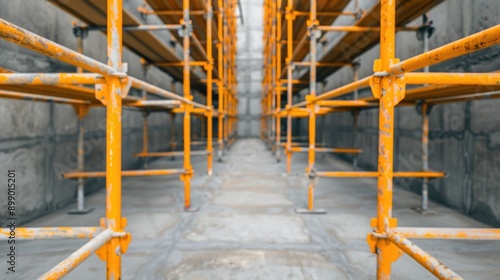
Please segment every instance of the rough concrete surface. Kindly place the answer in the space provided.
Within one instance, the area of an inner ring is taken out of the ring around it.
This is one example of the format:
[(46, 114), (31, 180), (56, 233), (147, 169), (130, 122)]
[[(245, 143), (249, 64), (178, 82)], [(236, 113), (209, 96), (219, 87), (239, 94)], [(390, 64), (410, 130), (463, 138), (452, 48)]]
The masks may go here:
[[(199, 212), (183, 212), (182, 207), (182, 183), (175, 177), (123, 178), (123, 215), (128, 218), (128, 230), (134, 235), (128, 251), (123, 257), (123, 279), (341, 279), (375, 279), (376, 257), (369, 252), (365, 237), (370, 232), (369, 221), (376, 213), (376, 181), (372, 179), (321, 179), (316, 189), (316, 206), (327, 211), (327, 215), (302, 215), (294, 213), (294, 207), (305, 207), (307, 181), (302, 175), (307, 160), (304, 154), (294, 154), (292, 175), (284, 175), (284, 163), (278, 164), (261, 141), (254, 139), (238, 140), (225, 155), (224, 162), (215, 164), (215, 174), (210, 177), (203, 174), (207, 164), (204, 157), (197, 157), (193, 160), (197, 173), (193, 181), (193, 206), (199, 208)], [(449, 241), (430, 240), (414, 242), (467, 279), (499, 279), (500, 243), (493, 241)], [(18, 271), (13, 275), (5, 275), (5, 255), (0, 257), (1, 279), (31, 279), (48, 270), (83, 244), (84, 240), (68, 240), (48, 241), (40, 240), (23, 242), (18, 245)], [(424, 217), (409, 208), (419, 205), (419, 196), (396, 186), (394, 198), (394, 215), (402, 226), (455, 227), (487, 227), (468, 217), (433, 203), (429, 205), (438, 214)], [(25, 226), (94, 225), (104, 214), (105, 193), (101, 191), (87, 198), (88, 203), (97, 209), (93, 213), (75, 218), (66, 214), (65, 209), (32, 222)], [(393, 279), (429, 279), (433, 276), (406, 255), (393, 265)], [(93, 255), (68, 275), (67, 279), (104, 279), (106, 265)], [(318, 158), (318, 170), (352, 170), (351, 166), (327, 154)], [(181, 165), (180, 161), (158, 160), (150, 164), (150, 168), (169, 168)], [(1, 242), (0, 251), (4, 252), (6, 244)]]
[[(0, 122), (0, 170), (5, 171), (0, 174), (0, 181), (7, 182), (6, 170), (16, 170), (17, 174), (18, 205), (17, 212), (19, 222), (25, 222), (73, 203), (76, 198), (76, 180), (61, 180), (61, 174), (76, 169), (77, 117), (72, 107), (67, 105), (40, 103), (27, 101), (0, 99), (0, 111), (2, 115)], [(0, 0), (0, 18), (10, 22), (71, 49), (76, 49), (76, 39), (72, 32), (72, 22), (74, 18), (47, 1), (33, 0), (14, 1), (8, 0)], [(0, 67), (19, 72), (31, 73), (44, 72), (74, 72), (76, 68), (0, 39)], [(85, 119), (85, 167), (87, 171), (105, 170), (105, 108), (94, 108)], [(123, 169), (132, 169), (140, 165), (140, 160), (132, 155), (142, 150), (142, 112), (123, 109)], [(171, 91), (181, 93), (183, 87), (172, 83), (173, 79), (152, 66), (145, 74), (139, 57), (125, 48), (123, 55), (123, 61), (128, 63), (129, 74)], [(164, 113), (156, 113), (149, 116), (150, 151), (164, 151), (169, 150), (170, 134), (172, 123), (169, 115)], [(105, 63), (107, 50), (105, 34), (101, 32), (91, 32), (84, 42), (84, 54)], [(124, 8), (140, 19), (137, 7), (143, 4), (143, 0), (129, 0), (124, 2)], [(100, 189), (105, 185), (102, 179), (86, 180), (86, 192), (92, 192)], [(5, 209), (7, 204), (7, 196), (2, 192), (0, 196), (0, 209)], [(168, 43), (169, 37), (167, 31), (162, 31), (154, 33)], [(152, 16), (147, 19), (148, 24), (158, 24), (160, 20)], [(6, 214), (3, 210), (0, 214), (0, 224), (5, 225)], [(180, 127), (182, 116), (177, 116), (175, 120), (176, 126)], [(182, 134), (176, 133), (176, 142), (181, 143)], [(195, 100), (200, 102), (201, 98), (198, 92), (194, 92)], [(193, 118), (193, 127), (199, 126), (199, 119)], [(139, 91), (131, 90), (130, 95), (141, 95)]]
[(263, 13), (263, 0), (241, 0), (243, 15), (243, 22), (239, 19), (237, 32), (238, 42), (237, 62), (238, 78), (238, 135), (241, 137), (259, 137), (260, 133), (261, 97), (263, 72), (262, 67), (264, 63), (263, 56), (263, 21), (262, 17)]

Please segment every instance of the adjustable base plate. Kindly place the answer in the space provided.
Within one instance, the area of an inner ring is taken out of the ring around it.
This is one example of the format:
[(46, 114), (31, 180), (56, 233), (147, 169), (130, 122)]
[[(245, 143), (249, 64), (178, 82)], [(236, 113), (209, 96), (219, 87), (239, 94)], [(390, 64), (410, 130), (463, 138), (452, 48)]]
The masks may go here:
[(322, 209), (316, 209), (310, 210), (303, 208), (295, 208), (295, 213), (300, 214), (314, 214), (312, 215), (321, 214), (325, 214), (327, 213), (326, 210)]
[(426, 216), (429, 215), (433, 215), (437, 214), (436, 211), (428, 209), (425, 209), (425, 210), (420, 207), (414, 207), (411, 209), (421, 214)]
[(188, 208), (184, 208), (184, 211), (186, 212), (195, 213), (193, 212), (197, 212), (201, 209), (198, 208), (190, 207)]
[(81, 215), (86, 214), (94, 210), (94, 208), (85, 208), (81, 210), (77, 209), (73, 209), (68, 211), (68, 214), (75, 215)]

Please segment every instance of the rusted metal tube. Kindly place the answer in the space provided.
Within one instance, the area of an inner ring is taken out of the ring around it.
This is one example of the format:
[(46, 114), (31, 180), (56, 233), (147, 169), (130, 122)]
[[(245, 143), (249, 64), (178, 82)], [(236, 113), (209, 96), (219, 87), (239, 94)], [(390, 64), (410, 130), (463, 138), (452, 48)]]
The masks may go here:
[(48, 272), (41, 276), (38, 280), (45, 279), (61, 279), (73, 270), (77, 266), (89, 257), (93, 253), (113, 238), (114, 234), (112, 229), (106, 229), (79, 249), (57, 265)]
[[(350, 12), (346, 11), (342, 12), (332, 12), (322, 11), (318, 11), (316, 12), (318, 16), (355, 16), (359, 13), (355, 12)], [(308, 16), (310, 15), (310, 11), (294, 11), (291, 13), (295, 16)]]
[[(107, 78), (107, 84), (105, 88), (106, 110), (106, 170), (105, 174), (106, 180), (106, 225), (111, 230), (117, 232), (121, 232), (126, 225), (125, 220), (122, 216), (122, 180), (121, 176), (122, 168), (122, 99), (121, 94), (123, 90), (122, 80), (118, 77), (112, 76)], [(107, 0), (107, 54), (109, 67), (117, 71), (123, 71), (122, 57), (123, 45), (123, 0)], [(106, 275), (107, 279), (121, 279), (121, 256), (125, 251), (121, 238), (111, 238), (106, 246)]]
[[(386, 93), (380, 97), (379, 106), (379, 130), (378, 155), (377, 212), (375, 229), (379, 234), (384, 234), (392, 218), (393, 192), (393, 177), (394, 135), (394, 108), (396, 105), (395, 99), (400, 89), (394, 85), (393, 79), (388, 80), (384, 77), (380, 84)], [(381, 0), (380, 7), (381, 7), (380, 57), (380, 67), (382, 71), (387, 71), (395, 57), (395, 31), (396, 9), (396, 1), (392, 0)], [(394, 252), (386, 245), (379, 242), (377, 248), (377, 279), (381, 280), (386, 279), (390, 279), (391, 271), (391, 264), (394, 258)]]
[(79, 53), (56, 43), (42, 37), (36, 34), (19, 27), (0, 18), (0, 38), (24, 47), (42, 54), (84, 69), (90, 72), (105, 75), (114, 75), (118, 73), (114, 68)]
[(408, 84), (423, 84), (446, 85), (500, 85), (500, 73), (405, 73), (405, 82)]
[(298, 50), (302, 49), (305, 46), (308, 36), (309, 35), (305, 34), (304, 35), (300, 40), (295, 48), (295, 50), (292, 56), (291, 62), (292, 61), (293, 61), (298, 54)]
[[(452, 59), (460, 56), (487, 48), (500, 43), (500, 36), (497, 35), (500, 33), (500, 24), (464, 38), (427, 52), (390, 66), (390, 71), (395, 75), (416, 70)], [(454, 82), (459, 82), (458, 79)]]
[[(318, 29), (322, 31), (333, 32), (380, 32), (380, 27), (358, 26), (318, 26)], [(419, 27), (417, 26), (408, 26), (406, 27), (398, 27), (397, 26), (396, 31), (417, 31)]]
[[(292, 12), (293, 8), (293, 0), (287, 0), (286, 16), (287, 24), (287, 74), (287, 81), (286, 79), (287, 87), (287, 104), (286, 108), (290, 108), (292, 106), (292, 102), (293, 88), (292, 83), (293, 77), (292, 73), (293, 46), (293, 16)], [(285, 110), (287, 114), (287, 132), (286, 149), (287, 161), (286, 166), (287, 174), (291, 174), (291, 160), (292, 154), (291, 150), (292, 132), (292, 117), (289, 111)]]
[[(276, 46), (276, 54), (275, 75), (274, 79), (276, 94), (276, 105), (275, 109), (281, 110), (281, 98), (282, 86), (280, 82), (281, 73), (282, 49), (281, 41), (282, 29), (282, 15), (279, 11), (281, 0), (277, 4), (277, 17), (276, 38), (275, 42)], [(280, 114), (275, 114), (276, 120), (276, 137), (274, 146), (276, 150), (276, 159), (279, 163), (281, 159), (280, 151), (281, 149), (280, 145), (281, 139), (281, 119)]]
[(398, 227), (390, 230), (391, 233), (398, 236), (402, 238), (417, 239), (444, 239), (467, 240), (500, 240), (500, 229), (484, 228), (430, 228), (408, 227)]
[[(183, 165), (186, 172), (180, 176), (184, 184), (184, 208), (188, 210), (191, 206), (191, 179), (193, 170), (192, 170), (190, 154), (191, 149), (190, 145), (191, 129), (191, 114), (192, 104), (187, 104), (185, 107), (183, 122), (183, 135), (184, 161)], [(189, 12), (190, 8), (189, 0), (183, 0), (182, 5), (184, 13), (183, 18), (181, 22), (184, 26), (183, 43), (183, 59), (184, 63), (183, 68), (183, 78), (184, 98), (188, 100), (192, 100), (190, 78), (190, 36), (189, 32), (191, 24), (190, 16)]]
[[(219, 12), (217, 18), (218, 33), (218, 37), (219, 41), (217, 45), (218, 51), (218, 71), (220, 76), (218, 86), (218, 109), (219, 113), (218, 118), (218, 161), (222, 161), (223, 150), (224, 146), (223, 136), (224, 132), (224, 125), (223, 127), (225, 112), (224, 100), (225, 90), (225, 83), (224, 58), (224, 52), (223, 43), (224, 39), (223, 24), (223, 0), (218, 0)], [(265, 124), (265, 119), (263, 123)]]
[(143, 112), (143, 148), (142, 153), (148, 153), (149, 141), (148, 133), (149, 131), (149, 127), (148, 122), (149, 112), (145, 111), (147, 112)]
[(70, 84), (74, 85), (83, 84), (96, 84), (105, 83), (105, 82), (102, 76), (97, 74), (73, 73), (50, 73), (46, 74), (40, 73), (6, 73), (4, 74), (0, 74), (0, 84), (5, 85), (66, 85)]
[[(378, 177), (378, 172), (374, 171), (329, 171), (327, 172), (316, 172), (317, 176), (322, 177), (337, 177), (356, 178), (365, 177), (370, 178), (370, 177), (374, 178)], [(446, 176), (446, 173), (442, 172), (426, 171), (416, 171), (414, 172), (393, 172), (393, 177), (404, 178), (441, 178)]]
[[(25, 240), (52, 239), (79, 239), (92, 238), (98, 234), (102, 229), (98, 227), (36, 227), (34, 228), (16, 228), (15, 233), (15, 238)], [(8, 237), (11, 236), (11, 230), (8, 228), (2, 228), (0, 231), (0, 240), (8, 240)]]
[[(428, 157), (429, 127), (428, 105), (424, 102), (421, 107), (422, 123), (422, 135), (421, 139), (422, 151), (422, 170), (426, 172), (429, 168)], [(429, 178), (423, 178), (422, 183), (422, 190), (421, 205), (422, 211), (426, 211), (428, 208), (428, 192)]]
[[(79, 172), (83, 172), (85, 168), (85, 162), (84, 139), (85, 133), (84, 118), (84, 114), (79, 114), (78, 119), (78, 130), (77, 153), (77, 168)], [(77, 195), (77, 211), (84, 211), (85, 207), (85, 186), (83, 178), (78, 178)]]
[(176, 108), (180, 106), (182, 102), (175, 100), (138, 100), (134, 102), (127, 102), (125, 105), (129, 107), (157, 107), (172, 108)]
[[(138, 11), (143, 14), (148, 15), (183, 15), (183, 10), (150, 10), (146, 8), (142, 7), (138, 7)], [(206, 12), (203, 10), (191, 10), (190, 13), (192, 15), (204, 15)]]
[(207, 10), (208, 12), (206, 18), (206, 38), (207, 42), (206, 47), (207, 51), (207, 95), (206, 104), (209, 109), (207, 112), (207, 141), (206, 145), (207, 153), (207, 172), (209, 176), (212, 175), (213, 155), (213, 92), (213, 69), (214, 65), (213, 56), (213, 31), (212, 27), (213, 15), (213, 5), (212, 1), (207, 1)]
[(303, 107), (307, 105), (308, 103), (313, 102), (329, 99), (341, 96), (355, 91), (355, 90), (365, 88), (369, 86), (370, 81), (371, 77), (367, 77), (365, 78), (333, 90), (320, 95), (310, 101), (304, 101), (293, 105), (290, 109), (293, 108)]
[(387, 238), (398, 247), (419, 263), (430, 272), (434, 275), (440, 279), (451, 279), (455, 280), (462, 279), (459, 275), (441, 263), (436, 259), (407, 239), (392, 233), (390, 230), (387, 234)]
[(22, 100), (30, 101), (55, 103), (73, 105), (89, 105), (90, 103), (91, 102), (81, 100), (53, 97), (41, 96), (33, 94), (21, 93), (17, 92), (0, 90), (0, 97), (3, 98)]
[[(138, 153), (134, 155), (137, 157), (163, 157), (176, 156), (180, 156), (184, 155), (184, 152), (182, 151), (178, 151), (174, 152), (156, 152), (142, 153)], [(209, 155), (209, 152), (205, 150), (201, 151), (191, 151), (191, 154), (192, 156), (197, 155)]]
[(184, 97), (180, 96), (176, 94), (160, 88), (156, 86), (152, 85), (148, 83), (132, 77), (128, 77), (132, 82), (132, 87), (142, 90), (145, 90), (150, 93), (161, 97), (177, 100), (182, 102), (182, 103), (194, 105), (192, 106), (196, 107), (208, 109), (210, 109), (208, 107), (202, 104), (195, 102), (192, 101)]
[[(127, 170), (121, 171), (121, 177), (133, 177), (154, 176), (159, 176), (168, 175), (181, 174), (185, 171), (181, 169), (158, 169), (156, 170)], [(106, 177), (106, 171), (97, 171), (95, 172), (68, 172), (63, 174), (63, 178), (68, 179), (83, 178), (87, 178)]]
[[(310, 23), (309, 29), (310, 43), (310, 75), (309, 96), (305, 97), (307, 101), (316, 99), (317, 84), (317, 70), (316, 66), (317, 58), (316, 48), (318, 39), (316, 34), (317, 20), (316, 14), (317, 10), (317, 0), (310, 0), (310, 12), (311, 12), (309, 21)], [(316, 132), (316, 111), (318, 106), (310, 101), (307, 106), (309, 112), (309, 127), (308, 125), (309, 135), (308, 160), (308, 165), (306, 169), (306, 174), (312, 174), (315, 170), (315, 154)], [(308, 210), (311, 211), (314, 209), (314, 180), (310, 179), (308, 190)]]
[(319, 106), (326, 107), (374, 107), (378, 106), (378, 103), (365, 101), (361, 100), (322, 100), (317, 102), (316, 102)]
[[(182, 29), (182, 25), (178, 24), (165, 24), (161, 25), (147, 25), (127, 26), (123, 26), (123, 30), (126, 31), (151, 31), (172, 30), (177, 30)], [(100, 31), (105, 30), (108, 28), (105, 26), (87, 26), (83, 28), (90, 30), (88, 31), (94, 31), (92, 30)]]
[[(184, 61), (179, 61), (181, 62), (161, 62), (155, 63), (155, 65), (160, 66), (168, 66), (166, 67), (172, 66), (183, 67), (185, 63)], [(191, 66), (206, 66), (207, 64), (207, 62), (203, 61), (190, 61), (189, 64)]]
[[(351, 66), (352, 64), (352, 63), (334, 62), (328, 63), (330, 62), (316, 62), (316, 66), (319, 67), (336, 67)], [(293, 62), (293, 65), (296, 66), (301, 66), (308, 67), (310, 66), (310, 62), (306, 61), (301, 61), (303, 62)]]
[[(360, 149), (339, 148), (338, 148), (315, 148), (315, 151), (318, 152), (323, 152), (340, 153), (344, 153), (357, 154), (362, 152), (362, 150)], [(291, 150), (293, 152), (308, 152), (309, 148), (305, 147), (292, 147)]]

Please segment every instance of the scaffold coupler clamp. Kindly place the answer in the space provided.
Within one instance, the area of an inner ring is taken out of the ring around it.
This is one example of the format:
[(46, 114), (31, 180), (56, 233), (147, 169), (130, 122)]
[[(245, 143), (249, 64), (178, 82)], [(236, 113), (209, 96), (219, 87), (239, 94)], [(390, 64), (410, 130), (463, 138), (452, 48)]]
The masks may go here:
[(309, 170), (308, 171), (307, 176), (309, 180), (314, 181), (317, 177), (317, 173), (314, 167)]
[(89, 31), (89, 30), (86, 26), (78, 24), (76, 21), (73, 21), (72, 23), (73, 27), (72, 29), (74, 37), (84, 39), (88, 37)]
[(431, 113), (432, 109), (435, 106), (432, 104), (426, 104), (424, 100), (417, 100), (415, 104), (415, 108), (418, 115), (421, 116), (422, 114), (422, 110), (425, 103), (426, 109), (426, 110), (425, 114), (428, 115)]
[[(122, 255), (126, 253), (130, 244), (132, 237), (131, 233), (122, 230), (120, 231), (114, 231), (113, 238), (119, 238), (119, 242), (120, 244), (117, 248), (116, 255)], [(107, 262), (108, 251), (110, 247), (108, 243), (98, 249), (95, 253), (102, 261)], [(100, 227), (103, 229), (112, 228), (109, 220), (103, 217), (100, 220)], [(128, 219), (122, 216), (121, 221), (121, 228), (123, 229), (127, 227)]]
[(431, 26), (433, 25), (433, 21), (428, 19), (427, 15), (425, 13), (423, 16), (423, 24), (418, 28), (416, 32), (416, 36), (418, 41), (423, 41), (425, 37), (430, 38), (431, 38), (435, 31), (435, 27)]
[[(394, 92), (397, 94), (394, 99), (391, 100), (393, 106), (397, 105), (400, 101), (404, 99), (406, 83), (404, 74), (402, 75), (395, 75), (383, 69), (382, 62), (380, 59), (375, 60), (373, 69), (374, 73), (370, 80), (370, 86), (372, 93), (375, 98), (379, 99), (386, 95), (386, 92), (384, 88), (388, 87), (390, 82), (394, 87)], [(390, 60), (390, 65), (398, 64), (400, 60), (396, 58)]]
[(367, 234), (366, 240), (370, 249), (373, 254), (378, 254), (382, 251), (384, 251), (384, 259), (386, 256), (391, 263), (397, 261), (403, 254), (402, 250), (400, 249), (393, 243), (387, 238), (387, 232), (392, 228), (397, 227), (397, 218), (385, 218), (384, 225), (384, 229), (383, 234), (377, 230), (378, 226), (378, 218), (372, 218), (370, 222), (371, 227), (374, 228), (372, 232)]

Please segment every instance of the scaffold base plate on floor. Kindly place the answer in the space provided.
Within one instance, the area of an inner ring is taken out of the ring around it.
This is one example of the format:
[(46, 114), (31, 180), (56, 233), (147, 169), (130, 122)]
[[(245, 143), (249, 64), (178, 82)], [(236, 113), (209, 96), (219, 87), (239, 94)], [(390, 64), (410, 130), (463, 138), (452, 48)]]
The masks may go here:
[(295, 212), (298, 214), (325, 214), (327, 213), (326, 210), (322, 209), (316, 209), (310, 210), (303, 208), (295, 208)]
[(201, 209), (198, 208), (190, 207), (188, 208), (184, 208), (184, 211), (187, 212), (197, 212)]
[(68, 214), (75, 215), (81, 215), (86, 214), (94, 210), (94, 208), (87, 208), (83, 209), (80, 210), (78, 209), (73, 209), (68, 211)]
[(425, 210), (420, 207), (413, 207), (412, 209), (417, 212), (423, 215), (433, 215), (437, 214), (436, 211), (428, 209)]

